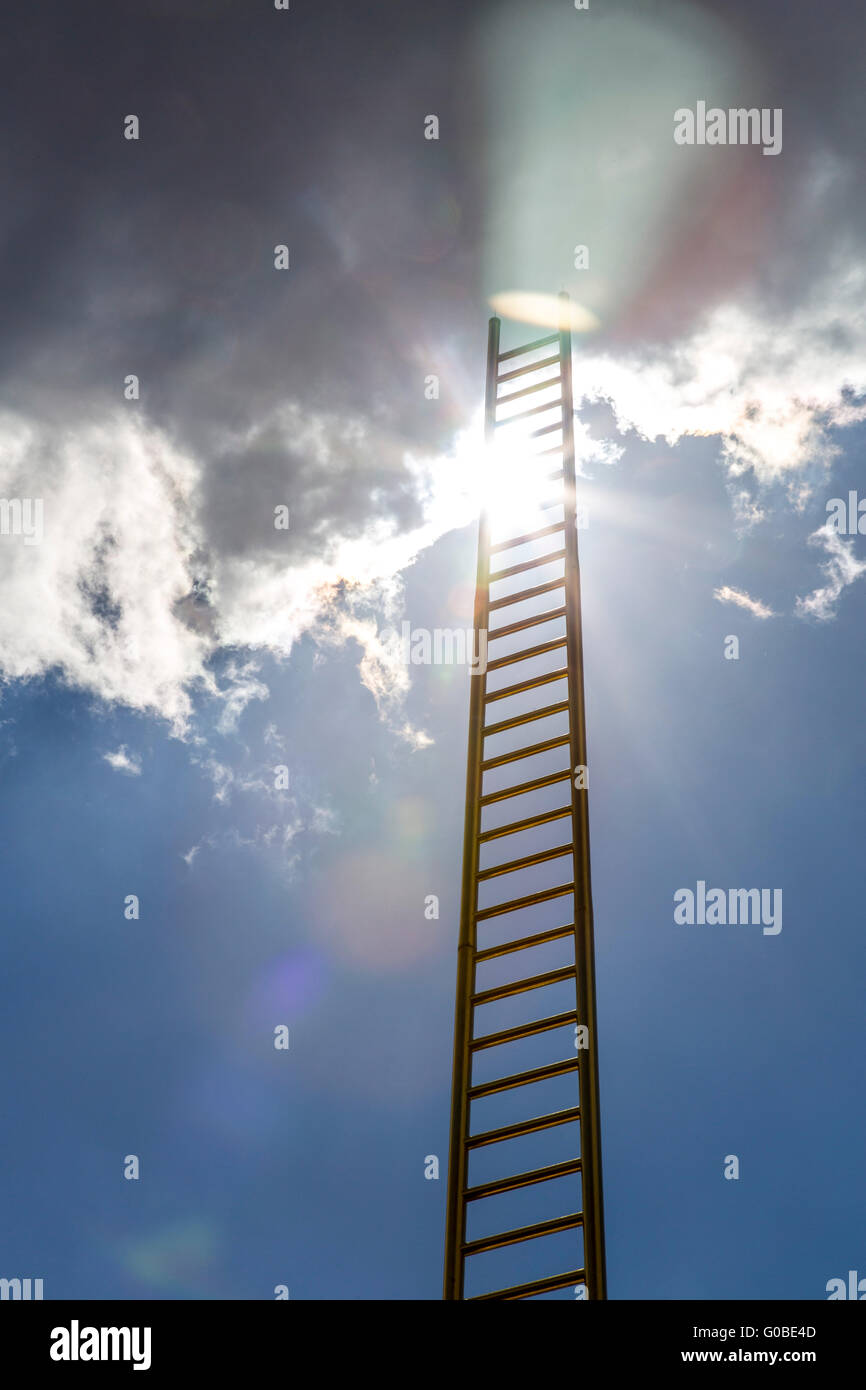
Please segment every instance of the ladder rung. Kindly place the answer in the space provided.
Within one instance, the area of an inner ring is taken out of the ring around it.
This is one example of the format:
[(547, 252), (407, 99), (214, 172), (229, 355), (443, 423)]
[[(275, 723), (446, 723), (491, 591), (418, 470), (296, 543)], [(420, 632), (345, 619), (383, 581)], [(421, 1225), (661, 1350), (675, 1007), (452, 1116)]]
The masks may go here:
[[(509, 426), (521, 420), (541, 414), (555, 408), (562, 410), (562, 400), (555, 400), (531, 408), (495, 422), (497, 428)], [(497, 405), (507, 404), (508, 398), (496, 401)]]
[(563, 428), (562, 422), (547, 425), (534, 430), (528, 434), (528, 438), (531, 439), (540, 437)]
[(511, 349), (503, 353), (499, 354), (498, 359), (499, 363), (512, 358), (561, 341), (559, 333), (555, 333), (530, 343), (527, 345)]
[(560, 668), (553, 672), (533, 677), (511, 686), (506, 686), (494, 691), (485, 692), (485, 701), (490, 702), (516, 695), (555, 681), (568, 678), (567, 668)]
[(541, 511), (546, 511), (558, 507), (565, 507), (565, 498), (562, 496), (549, 499), (542, 503), (538, 510)]
[(477, 921), (485, 920), (490, 917), (521, 909), (527, 906), (532, 906), (567, 894), (575, 889), (574, 881), (553, 888), (541, 890), (532, 894), (500, 904), (477, 910), (475, 916)]
[(542, 655), (566, 644), (567, 638), (563, 636), (538, 645), (534, 647), (521, 650), (510, 655), (488, 661), (487, 668), (488, 672)]
[(575, 966), (567, 966), (498, 986), (474, 994), (471, 998), (472, 1006), (479, 1006), (553, 984), (563, 982), (576, 976)]
[(474, 1296), (469, 1301), (478, 1301), (499, 1299), (504, 1301), (516, 1300), (554, 1291), (574, 1285), (586, 1283), (586, 1271), (581, 1268), (558, 1275)]
[(532, 615), (496, 629), (488, 629), (488, 643), (497, 640), (562, 617), (566, 616), (566, 607), (563, 605), (550, 610), (546, 610), (539, 614)]
[(549, 482), (562, 480), (564, 477), (564, 469), (559, 469), (545, 476), (545, 481)]
[(489, 602), (489, 611), (494, 611), (518, 602), (530, 599), (564, 586), (565, 582), (564, 576), (519, 592)]
[[(546, 1018), (515, 1026), (497, 1033), (484, 1035), (477, 1039), (470, 1039), (470, 1049), (476, 1051), (532, 1036), (577, 1022), (576, 1010), (569, 1010)], [(566, 1120), (560, 1120), (555, 1123), (566, 1123)], [(579, 1114), (575, 1109), (574, 1118)], [(493, 1139), (486, 1142), (495, 1142)], [(474, 1143), (474, 1139), (468, 1142)], [(562, 1114), (567, 1112), (556, 1112)]]
[[(495, 403), (497, 407), (509, 404), (514, 401), (551, 388), (560, 386), (562, 379), (560, 373), (548, 379), (504, 396), (498, 396)], [(561, 405), (561, 392), (560, 399), (551, 401), (550, 405)]]
[(561, 1125), (578, 1121), (580, 1117), (580, 1107), (572, 1107), (525, 1121), (521, 1121), (498, 1129), (487, 1131), (468, 1137), (465, 1142), (468, 1148), (478, 1148), (528, 1134), (538, 1132), (543, 1129), (557, 1127)]
[(564, 845), (539, 851), (512, 861), (490, 867), (477, 873), (477, 881), (483, 882), (505, 874), (515, 872), (574, 853), (574, 845), (571, 841)]
[(486, 726), (482, 730), (482, 734), (486, 738), (494, 735), (539, 719), (568, 711), (570, 703), (566, 700), (559, 702)]
[(530, 791), (537, 790), (564, 780), (569, 780), (571, 776), (570, 770), (564, 770), (560, 772), (550, 774), (538, 779), (532, 779), (527, 782), (486, 794), (481, 798), (480, 803), (481, 807)]
[(492, 583), (515, 575), (557, 560), (564, 559), (566, 554), (565, 548), (540, 557), (534, 558), (489, 574), (489, 582)]
[(581, 1169), (581, 1159), (575, 1158), (553, 1165), (520, 1173), (511, 1177), (494, 1180), (465, 1190), (464, 1195), (466, 1201), (480, 1200), (492, 1196), (579, 1173)]
[(467, 1243), (462, 1246), (462, 1252), (465, 1258), (547, 1235), (578, 1228), (583, 1225), (583, 1214), (578, 1212), (504, 1232)]
[[(529, 364), (497, 376), (497, 385), (550, 366), (562, 364), (560, 354), (555, 355), (532, 364)], [(555, 381), (561, 379), (557, 377), (551, 379)]]
[(569, 924), (510, 941), (474, 953), (476, 963), (496, 958), (511, 953), (543, 944), (572, 935), (574, 931), (574, 924)]
[(565, 733), (525, 747), (500, 754), (485, 760), (481, 764), (481, 771), (485, 772), (563, 746), (570, 742), (571, 734)]
[(560, 445), (540, 451), (532, 455), (533, 459), (546, 457), (550, 455), (563, 452), (564, 445)]
[(562, 1061), (504, 1077), (496, 1080), (471, 1087), (468, 1092), (468, 1099), (473, 1100), (499, 1093), (504, 1090), (535, 1083), (579, 1070), (579, 1058), (575, 1057)]
[(560, 522), (539, 529), (534, 532), (525, 534), (515, 538), (498, 542), (490, 547), (489, 553), (494, 554), (516, 548), (521, 545), (529, 543), (555, 533), (563, 529), (564, 523)]

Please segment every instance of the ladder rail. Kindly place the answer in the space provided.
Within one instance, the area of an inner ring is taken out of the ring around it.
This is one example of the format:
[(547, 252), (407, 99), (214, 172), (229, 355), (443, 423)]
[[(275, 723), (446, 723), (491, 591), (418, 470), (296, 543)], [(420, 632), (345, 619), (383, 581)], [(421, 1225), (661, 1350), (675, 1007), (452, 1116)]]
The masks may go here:
[[(575, 893), (574, 906), (577, 1011), (579, 1021), (588, 1028), (589, 1045), (581, 1072), (581, 1141), (586, 1281), (589, 1300), (606, 1300), (606, 1279), (601, 1171), (601, 1151), (593, 909), (591, 896), (588, 794), (586, 787), (578, 788), (576, 776), (571, 777), (571, 788), (574, 835)], [(587, 757), (580, 576), (578, 545), (573, 408), (563, 411), (563, 445), (566, 600), (566, 661), (569, 693), (574, 705), (570, 722), (572, 771), (587, 766)], [(562, 313), (561, 340), (563, 395), (572, 406), (572, 348), (567, 296), (561, 295)]]
[[(471, 674), (461, 911), (458, 950), (450, 1145), (447, 1199), (444, 1297), (449, 1300), (464, 1299), (466, 1212), (464, 1193), (468, 1186), (468, 1131), (472, 1061), (470, 1048), (473, 1020), (474, 953), (476, 948), (477, 846), (481, 825), (482, 764), (486, 673)], [(477, 571), (474, 616), (475, 632), (487, 631), (489, 616), (489, 583), (490, 523), (485, 509), (479, 518)], [(485, 408), (485, 441), (492, 444), (496, 423), (496, 403), (499, 362), (500, 319), (493, 317), (489, 322)]]

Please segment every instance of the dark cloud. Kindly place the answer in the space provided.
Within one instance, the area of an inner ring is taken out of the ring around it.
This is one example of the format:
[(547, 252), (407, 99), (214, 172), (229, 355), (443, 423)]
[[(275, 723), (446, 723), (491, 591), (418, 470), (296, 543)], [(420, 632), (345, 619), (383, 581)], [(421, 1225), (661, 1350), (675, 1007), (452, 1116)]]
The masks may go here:
[[(122, 410), (122, 378), (139, 375), (142, 402), (129, 410), (197, 466), (180, 553), (189, 584), (220, 604), (212, 576), (226, 560), (301, 567), (387, 521), (408, 532), (423, 519), (416, 479), (403, 458), (443, 451), (477, 405), (482, 390), (486, 296), (491, 288), (557, 289), (558, 260), (574, 239), (574, 209), (628, 232), (646, 263), (602, 240), (583, 290), (613, 305), (596, 347), (613, 354), (686, 339), (706, 309), (730, 300), (781, 323), (815, 298), (831, 268), (841, 282), (863, 251), (862, 56), (866, 16), (860, 6), (738, 0), (697, 7), (595, 0), (586, 14), (562, 4), (327, 3), (276, 11), (266, 0), (97, 0), (79, 7), (46, 0), (15, 7), (3, 40), (0, 116), (11, 137), (0, 156), (0, 291), (4, 307), (0, 384), (8, 409), (49, 429), (33, 448)], [(776, 159), (755, 150), (684, 151), (677, 203), (651, 233), (636, 206), (619, 202), (637, 177), (629, 164), (641, 143), (670, 157), (672, 110), (714, 75), (710, 33), (736, 56), (730, 102), (784, 107), (784, 150)], [(819, 321), (843, 379), (863, 340), (839, 312)], [(658, 56), (693, 43), (649, 112), (640, 103)], [(94, 559), (84, 586), (104, 614), (116, 613), (124, 597), (108, 590)], [(617, 81), (625, 94), (613, 132), (596, 129), (592, 113)], [(283, 500), (293, 509), (292, 546), (285, 551), (263, 519)], [(496, 56), (514, 23), (524, 26), (511, 63), (496, 67)], [(640, 83), (622, 82), (622, 34)], [(290, 246), (290, 272), (272, 268), (276, 243)], [(426, 114), (440, 117), (440, 141), (422, 139)], [(123, 117), (140, 118), (141, 140), (123, 140)], [(441, 377), (441, 399), (424, 401), (424, 377)], [(523, 125), (535, 133), (524, 146), (505, 138)], [(524, 254), (544, 283), (523, 284)], [(753, 376), (736, 384), (746, 401), (756, 394)], [(202, 606), (175, 594), (175, 614)]]

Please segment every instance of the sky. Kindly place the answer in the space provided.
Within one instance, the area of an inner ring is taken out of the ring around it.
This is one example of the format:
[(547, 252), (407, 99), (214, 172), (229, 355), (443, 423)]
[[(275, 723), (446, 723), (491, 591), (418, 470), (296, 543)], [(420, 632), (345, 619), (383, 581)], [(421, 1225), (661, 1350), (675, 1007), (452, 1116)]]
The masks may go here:
[[(825, 1299), (828, 1280), (866, 1269), (862, 1034), (863, 646), (866, 541), (829, 525), (832, 500), (861, 489), (866, 423), (863, 10), (853, 3), (632, 1), (459, 3), (207, 0), (95, 0), (81, 7), (15, 4), (4, 38), (0, 172), (0, 498), (42, 500), (42, 535), (0, 534), (0, 841), (3, 865), (0, 1276), (43, 1278), (45, 1298), (273, 1299), (439, 1299), (441, 1287), (469, 679), (461, 664), (406, 664), (383, 632), (471, 626), (477, 515), (487, 487), (480, 433), (488, 316), (499, 307), (506, 348), (545, 331), (506, 315), (520, 296), (569, 292), (596, 327), (574, 335), (575, 430), (587, 524), (581, 535), (608, 1286), (610, 1299)], [(696, 886), (782, 889), (782, 929), (674, 922), (674, 894)], [(674, 112), (697, 105), (782, 111), (782, 147), (676, 144)], [(524, 1250), (497, 1261), (502, 1283), (524, 1275)]]

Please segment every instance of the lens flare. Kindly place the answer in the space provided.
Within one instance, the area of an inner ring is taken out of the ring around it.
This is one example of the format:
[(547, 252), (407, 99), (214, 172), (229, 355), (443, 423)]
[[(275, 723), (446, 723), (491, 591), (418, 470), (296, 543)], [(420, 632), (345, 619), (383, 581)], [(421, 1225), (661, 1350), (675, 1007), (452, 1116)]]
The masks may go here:
[(557, 295), (513, 290), (494, 294), (489, 301), (491, 308), (501, 317), (553, 329), (568, 328), (573, 332), (581, 333), (594, 331), (600, 327), (600, 321), (590, 310), (573, 301), (569, 301), (567, 314), (563, 323), (563, 304)]

